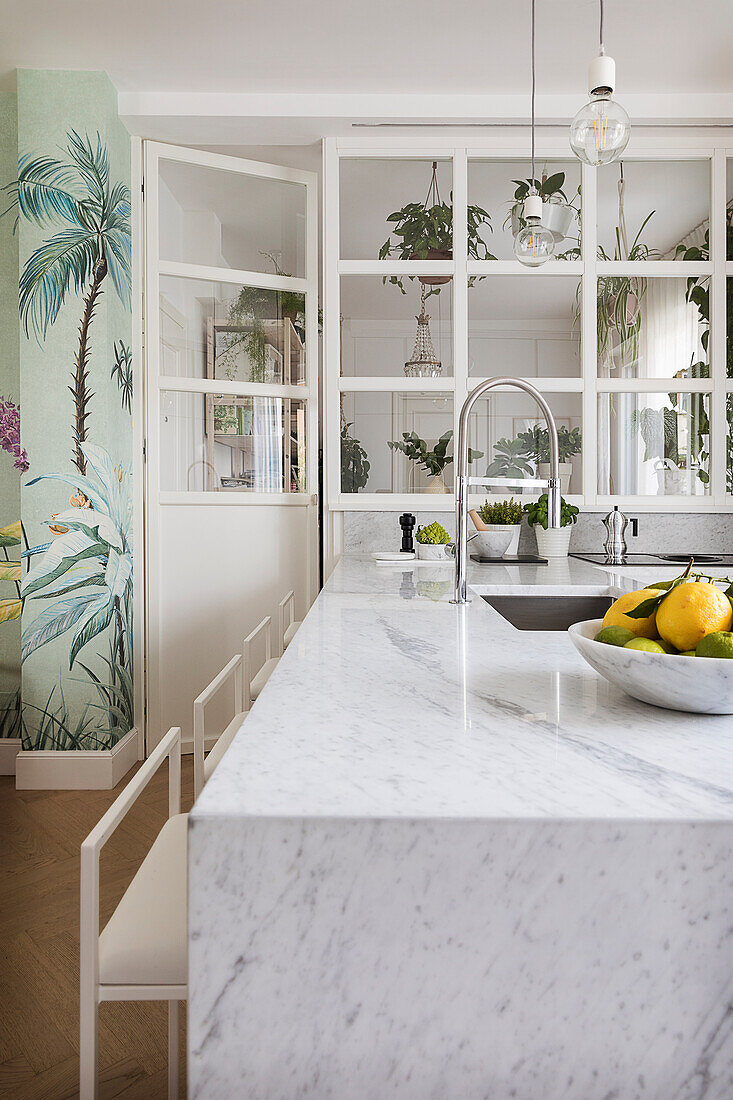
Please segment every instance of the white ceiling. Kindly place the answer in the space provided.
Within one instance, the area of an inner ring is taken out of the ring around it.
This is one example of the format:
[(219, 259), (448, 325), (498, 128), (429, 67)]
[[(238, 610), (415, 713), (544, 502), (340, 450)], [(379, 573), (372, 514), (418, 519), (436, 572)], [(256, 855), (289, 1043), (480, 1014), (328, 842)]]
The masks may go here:
[[(186, 0), (78, 0), (3, 0), (0, 45), (0, 87), (11, 88), (15, 67), (105, 69), (121, 93), (209, 93), (220, 92), (527, 94), (529, 1), (494, 0), (369, 0), (365, 3), (336, 0)], [(713, 93), (733, 90), (733, 6), (730, 0), (606, 0), (606, 44), (617, 60), (619, 87), (627, 93)], [(597, 0), (537, 0), (537, 91), (552, 94), (576, 92), (584, 86), (587, 65), (597, 46)]]

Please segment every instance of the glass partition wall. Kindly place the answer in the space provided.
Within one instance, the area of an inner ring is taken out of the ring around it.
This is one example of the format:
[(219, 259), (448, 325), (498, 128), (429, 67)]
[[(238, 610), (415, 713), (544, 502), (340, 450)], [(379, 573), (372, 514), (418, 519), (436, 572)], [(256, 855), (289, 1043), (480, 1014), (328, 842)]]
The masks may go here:
[[(325, 232), (326, 486), (330, 509), (424, 509), (426, 493), (433, 511), (453, 508), (453, 445), (465, 396), (483, 379), (497, 375), (528, 379), (545, 395), (560, 431), (563, 492), (573, 503), (601, 509), (616, 503), (650, 509), (701, 510), (730, 506), (733, 489), (733, 343), (726, 334), (733, 325), (733, 159), (719, 149), (634, 156), (596, 171), (559, 152), (537, 157), (537, 182), (543, 201), (543, 221), (556, 235), (555, 257), (532, 271), (513, 259), (513, 238), (522, 226), (522, 202), (531, 182), (529, 158), (474, 149), (352, 144), (336, 138), (326, 148)], [(527, 396), (507, 387), (477, 403), (471, 428), (471, 471), (521, 480), (544, 474), (548, 448), (543, 422)]]

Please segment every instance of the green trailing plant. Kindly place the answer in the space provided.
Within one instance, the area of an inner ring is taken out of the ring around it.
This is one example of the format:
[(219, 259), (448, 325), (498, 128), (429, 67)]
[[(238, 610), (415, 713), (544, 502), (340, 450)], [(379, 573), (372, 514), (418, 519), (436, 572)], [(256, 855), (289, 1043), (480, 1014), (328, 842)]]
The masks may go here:
[(370, 465), (367, 454), (360, 441), (353, 437), (350, 432), (353, 423), (344, 423), (341, 428), (340, 436), (341, 444), (341, 491), (345, 493), (356, 493), (366, 486), (369, 477)]
[[(517, 434), (516, 439), (522, 442), (526, 456), (538, 463), (546, 463), (550, 461), (549, 433), (547, 428), (536, 425), (525, 432)], [(582, 448), (582, 433), (579, 426), (571, 430), (562, 425), (558, 430), (558, 440), (559, 462), (566, 462), (571, 460), (573, 456), (580, 453)]]
[[(416, 259), (424, 260), (430, 258), (432, 252), (452, 254), (453, 242), (453, 224), (452, 191), (449, 204), (440, 200), (439, 193), (431, 188), (424, 203), (413, 202), (390, 214), (386, 220), (391, 226), (390, 234), (379, 250), (379, 259), (386, 259), (392, 256), (401, 260)], [(484, 227), (492, 231), (490, 216), (487, 211), (476, 205), (469, 205), (467, 209), (467, 246), (469, 259), (496, 259), (489, 251), (480, 231)], [(383, 277), (383, 283), (388, 282), (399, 287), (402, 293), (406, 293), (402, 276)], [(439, 292), (439, 286), (431, 286), (426, 296)]]
[(519, 502), (515, 502), (512, 496), (509, 501), (499, 501), (491, 503), (487, 500), (478, 508), (478, 514), (483, 522), (488, 525), (516, 525), (521, 522), (522, 512), (522, 506)]
[(447, 531), (436, 521), (425, 527), (418, 527), (416, 538), (417, 542), (422, 544), (437, 545), (446, 545), (450, 543), (450, 537)]
[[(546, 530), (548, 529), (549, 519), (548, 509), (549, 505), (548, 494), (544, 492), (537, 501), (525, 505), (524, 511), (530, 526), (539, 526)], [(565, 499), (561, 497), (561, 515), (560, 524), (562, 528), (576, 524), (579, 511), (577, 507), (569, 504)]]
[[(434, 476), (441, 475), (447, 465), (453, 462), (453, 455), (448, 453), (448, 448), (453, 436), (452, 429), (442, 435), (432, 449), (428, 449), (427, 443), (414, 432), (404, 432), (402, 440), (396, 441), (389, 441), (388, 445), (391, 450), (401, 452), (410, 460), (423, 467), (429, 475)], [(484, 456), (483, 452), (469, 448), (468, 455), (469, 464)]]
[(533, 476), (534, 471), (527, 459), (524, 443), (519, 439), (510, 440), (503, 438), (497, 441), (493, 446), (494, 458), (486, 468), (486, 477), (515, 477), (520, 479)]
[[(642, 321), (641, 304), (647, 290), (647, 280), (634, 276), (610, 276), (600, 275), (597, 282), (597, 342), (599, 359), (608, 357), (615, 351), (614, 342), (618, 336), (617, 346), (623, 365), (631, 365), (638, 360), (639, 339)], [(598, 246), (597, 253), (599, 261), (646, 261), (658, 258), (659, 251), (647, 245), (641, 240), (642, 233), (656, 211), (651, 211), (643, 221), (626, 255), (623, 247), (620, 227), (615, 228), (616, 245), (611, 256), (603, 246)], [(578, 290), (576, 317), (579, 317), (580, 303)]]

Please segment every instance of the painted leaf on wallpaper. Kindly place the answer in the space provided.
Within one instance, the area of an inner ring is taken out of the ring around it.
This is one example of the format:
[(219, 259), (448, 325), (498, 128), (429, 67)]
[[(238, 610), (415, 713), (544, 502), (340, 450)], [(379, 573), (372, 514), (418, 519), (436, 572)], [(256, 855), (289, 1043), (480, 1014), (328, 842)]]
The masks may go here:
[[(40, 562), (29, 571), (23, 586), (24, 596), (34, 599), (56, 598), (52, 607), (36, 616), (23, 631), (22, 650), (24, 661), (37, 649), (66, 631), (75, 627), (69, 650), (69, 669), (73, 666), (82, 648), (93, 638), (113, 625), (111, 692), (130, 675), (127, 668), (131, 657), (132, 564), (130, 471), (121, 465), (115, 466), (105, 449), (86, 443), (83, 448), (88, 470), (88, 476), (57, 474), (42, 475), (28, 484), (50, 479), (73, 485), (95, 507), (73, 507), (53, 517), (55, 525), (65, 531), (52, 542)], [(95, 674), (92, 681), (99, 687), (99, 678)]]
[(20, 618), (22, 606), (21, 600), (17, 599), (4, 599), (0, 601), (0, 623)]
[(19, 280), (20, 317), (27, 335), (33, 334), (40, 343), (54, 324), (69, 294), (83, 295), (83, 307), (70, 389), (74, 402), (73, 463), (83, 476), (86, 472), (85, 445), (91, 393), (88, 387), (91, 351), (90, 330), (95, 310), (107, 275), (124, 306), (129, 306), (131, 289), (131, 255), (130, 190), (123, 181), (110, 182), (109, 153), (98, 132), (95, 138), (68, 130), (64, 160), (43, 155), (25, 155), (20, 158), (18, 179), (5, 188), (12, 201), (5, 213), (17, 208), (18, 215), (41, 227), (59, 227), (28, 257)]
[(0, 548), (15, 546), (19, 545), (21, 540), (21, 521), (19, 520), (0, 529)]
[(0, 561), (0, 581), (5, 580), (14, 581), (16, 582), (21, 580), (21, 570), (19, 562), (7, 562)]

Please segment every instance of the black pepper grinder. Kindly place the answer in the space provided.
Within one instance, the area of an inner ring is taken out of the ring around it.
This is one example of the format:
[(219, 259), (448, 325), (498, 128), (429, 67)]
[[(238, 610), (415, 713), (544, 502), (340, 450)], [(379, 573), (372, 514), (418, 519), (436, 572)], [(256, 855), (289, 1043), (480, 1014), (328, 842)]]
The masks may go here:
[(415, 553), (413, 538), (413, 532), (416, 522), (416, 517), (410, 513), (404, 513), (399, 518), (399, 522), (402, 529), (402, 539), (400, 553)]

